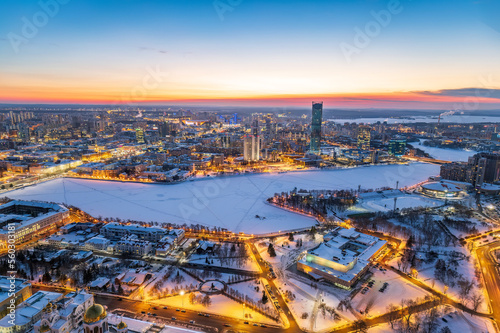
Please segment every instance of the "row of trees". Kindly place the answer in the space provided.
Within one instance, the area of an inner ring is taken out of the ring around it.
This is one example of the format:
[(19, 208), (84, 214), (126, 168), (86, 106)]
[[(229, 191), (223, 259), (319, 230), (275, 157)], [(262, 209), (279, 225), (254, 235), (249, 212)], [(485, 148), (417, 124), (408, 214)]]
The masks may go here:
[(196, 304), (200, 304), (204, 306), (205, 307), (210, 307), (212, 303), (211, 299), (209, 295), (200, 295), (202, 294), (197, 295), (193, 292), (189, 293), (189, 303), (193, 305)]

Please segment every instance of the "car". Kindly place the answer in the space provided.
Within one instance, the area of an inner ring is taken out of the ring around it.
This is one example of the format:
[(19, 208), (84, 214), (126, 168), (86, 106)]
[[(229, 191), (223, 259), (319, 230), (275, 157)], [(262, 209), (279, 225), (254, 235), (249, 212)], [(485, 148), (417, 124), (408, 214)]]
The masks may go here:
[(260, 327), (266, 328), (267, 326), (265, 324), (261, 324)]
[(210, 315), (208, 314), (204, 314), (205, 317), (210, 317)]
[(152, 315), (156, 317), (158, 315), (156, 313), (152, 313), (154, 314)]
[(175, 310), (178, 312), (181, 310), (178, 308)]
[(260, 326), (256, 323), (254, 323), (253, 326)]
[(173, 320), (177, 320), (177, 318), (175, 317), (170, 318)]
[(163, 309), (168, 309), (168, 307), (166, 306), (164, 306)]
[(194, 324), (196, 322), (194, 320), (190, 320), (189, 323)]
[(249, 322), (248, 321), (244, 321), (244, 324), (249, 324)]
[(146, 314), (146, 312), (145, 311), (141, 311), (142, 314)]
[(152, 315), (149, 311), (147, 314), (148, 316), (151, 315)]
[(180, 311), (184, 313), (187, 311), (183, 309), (183, 310)]
[(202, 313), (198, 313), (198, 316), (204, 316), (204, 314)]

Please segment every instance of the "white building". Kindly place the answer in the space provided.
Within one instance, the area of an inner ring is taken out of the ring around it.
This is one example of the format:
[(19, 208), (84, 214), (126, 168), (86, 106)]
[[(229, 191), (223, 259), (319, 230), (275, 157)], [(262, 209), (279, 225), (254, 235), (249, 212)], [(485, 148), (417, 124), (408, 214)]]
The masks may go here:
[(111, 246), (111, 241), (105, 238), (100, 236), (97, 236), (90, 239), (85, 242), (85, 248), (89, 250), (108, 251), (110, 246)]
[(368, 270), (370, 262), (385, 248), (386, 242), (376, 237), (358, 232), (353, 229), (347, 229), (339, 227), (330, 233), (324, 236), (324, 243), (306, 252), (304, 256), (297, 262), (297, 269), (308, 274), (316, 280), (323, 279), (344, 288), (351, 288), (362, 275)]
[(123, 253), (127, 253), (139, 256), (143, 256), (147, 255), (151, 252), (152, 248), (152, 242), (140, 240), (134, 235), (131, 236), (123, 239), (117, 242), (114, 247), (115, 252), (122, 254)]
[(68, 294), (63, 298), (55, 302), (49, 302), (44, 308), (38, 321), (34, 325), (34, 333), (64, 333), (77, 332), (82, 329), (84, 319), (84, 315), (88, 309), (94, 304), (93, 295), (83, 292), (73, 292)]
[(113, 222), (107, 224), (101, 228), (101, 235), (109, 239), (113, 240), (117, 240), (121, 239), (130, 235), (136, 235), (138, 239), (147, 241), (152, 242), (158, 242), (167, 232), (165, 229), (157, 227), (144, 227), (137, 225), (126, 225)]

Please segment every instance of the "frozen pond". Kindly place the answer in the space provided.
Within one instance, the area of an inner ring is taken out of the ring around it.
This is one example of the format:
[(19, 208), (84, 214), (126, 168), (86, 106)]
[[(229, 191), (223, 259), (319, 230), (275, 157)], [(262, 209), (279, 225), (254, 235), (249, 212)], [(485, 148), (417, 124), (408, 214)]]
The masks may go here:
[(222, 227), (235, 232), (255, 233), (255, 234), (308, 227), (315, 224), (314, 219), (293, 213), (268, 205), (265, 200), (276, 193), (292, 190), (295, 186), (299, 189), (357, 189), (359, 185), (366, 189), (389, 186), (394, 188), (398, 180), (400, 188), (426, 180), (430, 176), (439, 175), (439, 166), (421, 163), (414, 163), (409, 165), (393, 165), (371, 166), (348, 169), (308, 171), (272, 174), (247, 175), (199, 180), (173, 185), (145, 184), (77, 179), (70, 178), (53, 180), (26, 188), (8, 192), (3, 195), (16, 199), (48, 201), (70, 204), (76, 206), (94, 216), (98, 216), (145, 221), (197, 224)]

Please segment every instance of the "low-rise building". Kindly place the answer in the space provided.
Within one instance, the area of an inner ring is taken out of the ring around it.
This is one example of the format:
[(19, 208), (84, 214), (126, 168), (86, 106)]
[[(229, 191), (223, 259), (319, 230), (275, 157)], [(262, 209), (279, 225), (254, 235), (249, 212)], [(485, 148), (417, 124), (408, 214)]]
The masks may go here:
[(152, 242), (157, 242), (161, 240), (167, 232), (167, 230), (157, 227), (144, 227), (137, 225), (127, 225), (121, 224), (114, 222), (112, 222), (107, 224), (101, 228), (101, 235), (109, 239), (114, 240), (119, 240), (129, 235), (136, 235), (138, 239), (147, 241)]
[(61, 205), (53, 203), (30, 201), (20, 201), (16, 200), (0, 206), (0, 247), (6, 248), (9, 238), (14, 238), (16, 244), (21, 244), (32, 239), (38, 235), (55, 231), (59, 227), (69, 223), (69, 210)]
[(147, 255), (151, 252), (152, 248), (152, 243), (148, 241), (139, 240), (134, 236), (130, 236), (119, 241), (115, 244), (114, 249), (116, 253), (123, 254), (130, 254), (138, 256), (143, 256)]
[(326, 280), (340, 287), (350, 289), (363, 275), (368, 269), (371, 261), (384, 249), (386, 242), (376, 237), (368, 235), (358, 232), (353, 229), (347, 229), (339, 227), (324, 237), (324, 242), (318, 246), (306, 252), (302, 258), (297, 263), (298, 270), (305, 272), (316, 280)]
[(11, 279), (6, 276), (0, 276), (0, 317), (5, 316), (9, 311), (8, 307), (12, 304), (17, 305), (24, 301), (32, 295), (32, 291), (31, 284), (27, 280), (15, 278), (16, 279)]
[(55, 302), (61, 300), (64, 296), (64, 294), (45, 291), (38, 291), (18, 306), (15, 312), (14, 321), (10, 315), (4, 316), (0, 321), (0, 333), (13, 333), (28, 332), (36, 322), (40, 320), (44, 309), (49, 302)]

